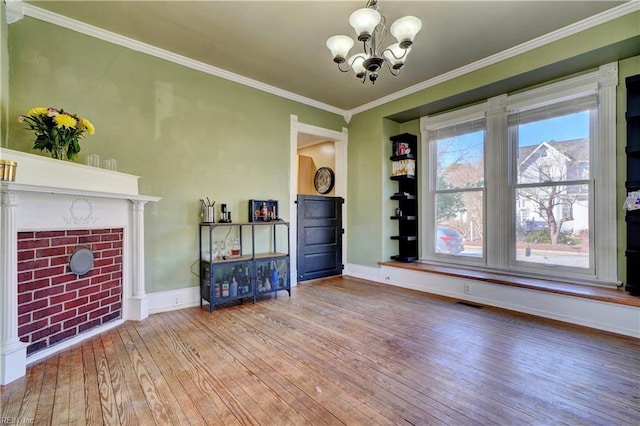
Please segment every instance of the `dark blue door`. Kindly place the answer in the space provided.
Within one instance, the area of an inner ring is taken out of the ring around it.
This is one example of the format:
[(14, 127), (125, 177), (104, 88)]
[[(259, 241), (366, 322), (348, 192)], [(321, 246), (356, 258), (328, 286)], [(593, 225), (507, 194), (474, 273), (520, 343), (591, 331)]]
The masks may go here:
[(331, 197), (304, 195), (298, 195), (297, 200), (297, 265), (298, 281), (302, 281), (341, 274), (343, 269), (342, 258), (342, 205), (344, 201), (341, 197)]

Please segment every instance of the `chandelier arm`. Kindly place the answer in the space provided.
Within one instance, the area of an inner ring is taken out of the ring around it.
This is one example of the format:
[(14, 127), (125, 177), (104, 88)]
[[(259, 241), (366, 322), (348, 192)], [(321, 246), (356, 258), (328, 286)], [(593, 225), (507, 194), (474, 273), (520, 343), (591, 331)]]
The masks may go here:
[(340, 71), (344, 73), (348, 72), (352, 69), (351, 68), (350, 64), (347, 63), (347, 67), (346, 69), (342, 69), (341, 64), (342, 63), (338, 63), (337, 66)]
[(394, 70), (390, 63), (386, 58), (384, 61), (390, 73), (394, 76), (398, 76), (401, 68)]
[(409, 49), (403, 49), (404, 53), (400, 56), (396, 56), (392, 49), (386, 48), (381, 54), (383, 57), (385, 52), (389, 52), (396, 60), (401, 60), (407, 57)]

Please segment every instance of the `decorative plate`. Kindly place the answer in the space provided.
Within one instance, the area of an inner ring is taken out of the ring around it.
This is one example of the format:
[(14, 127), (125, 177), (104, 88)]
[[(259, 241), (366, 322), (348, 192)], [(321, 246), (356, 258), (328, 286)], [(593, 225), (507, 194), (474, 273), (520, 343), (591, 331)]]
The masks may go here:
[(326, 194), (330, 192), (333, 188), (335, 181), (335, 177), (334, 173), (332, 169), (328, 167), (320, 167), (316, 172), (314, 178), (314, 185), (316, 190), (321, 194)]

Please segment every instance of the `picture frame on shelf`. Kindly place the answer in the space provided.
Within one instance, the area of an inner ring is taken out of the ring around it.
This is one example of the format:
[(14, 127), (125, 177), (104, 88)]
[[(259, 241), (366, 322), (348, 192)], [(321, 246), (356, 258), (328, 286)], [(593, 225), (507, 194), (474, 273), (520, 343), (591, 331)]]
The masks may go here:
[(279, 216), (278, 201), (273, 199), (265, 200), (254, 200), (249, 200), (248, 219), (249, 222), (268, 222), (280, 220)]

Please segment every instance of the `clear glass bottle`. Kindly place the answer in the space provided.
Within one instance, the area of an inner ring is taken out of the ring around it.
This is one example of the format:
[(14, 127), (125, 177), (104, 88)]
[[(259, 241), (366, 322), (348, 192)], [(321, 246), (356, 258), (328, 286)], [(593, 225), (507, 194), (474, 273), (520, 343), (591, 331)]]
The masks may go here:
[(241, 253), (240, 243), (238, 238), (233, 238), (231, 241), (230, 252), (230, 256), (233, 257), (238, 257), (242, 254)]

